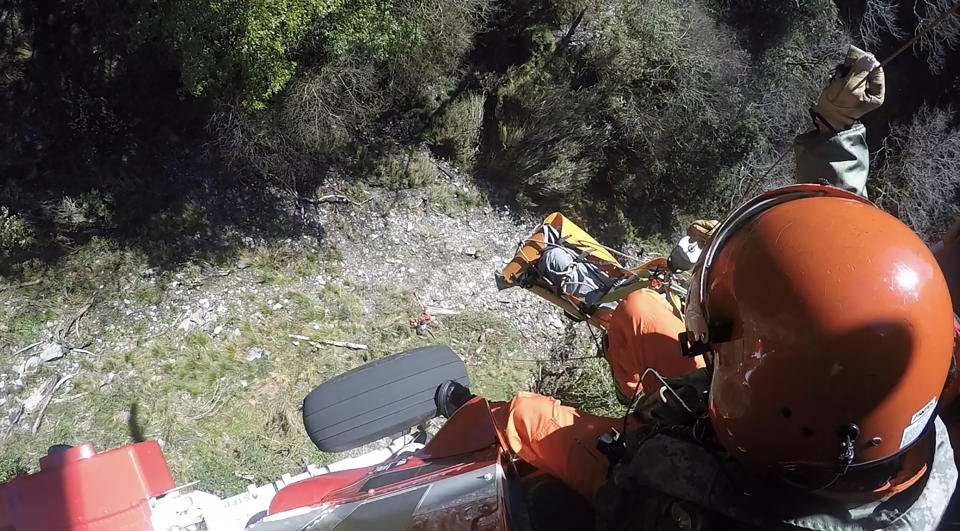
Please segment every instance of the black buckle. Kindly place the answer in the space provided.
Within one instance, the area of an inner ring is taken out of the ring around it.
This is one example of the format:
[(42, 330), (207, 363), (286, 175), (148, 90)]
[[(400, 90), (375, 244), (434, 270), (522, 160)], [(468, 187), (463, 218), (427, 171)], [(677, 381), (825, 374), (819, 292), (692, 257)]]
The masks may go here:
[(686, 331), (683, 331), (678, 336), (678, 340), (680, 347), (682, 356), (686, 358), (691, 358), (709, 353), (713, 351), (713, 343), (696, 340), (691, 341), (692, 334)]
[(625, 453), (625, 442), (623, 437), (615, 428), (611, 428), (609, 431), (603, 434), (598, 438), (596, 447), (599, 452), (607, 457), (609, 464), (607, 473), (609, 478), (615, 466), (623, 457)]

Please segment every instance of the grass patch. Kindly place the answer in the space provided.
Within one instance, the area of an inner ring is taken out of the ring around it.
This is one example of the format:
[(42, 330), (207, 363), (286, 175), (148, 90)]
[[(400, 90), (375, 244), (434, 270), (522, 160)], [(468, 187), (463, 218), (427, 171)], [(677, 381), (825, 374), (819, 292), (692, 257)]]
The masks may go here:
[(550, 360), (542, 362), (534, 372), (531, 387), (533, 391), (558, 398), (566, 404), (595, 415), (619, 417), (623, 415), (625, 407), (618, 403), (610, 367), (606, 361), (598, 357), (593, 357), (596, 353), (596, 347), (592, 344), (583, 344), (578, 347), (572, 331), (568, 331), (566, 339), (551, 353)]
[(0, 205), (0, 258), (6, 258), (9, 253), (19, 251), (28, 247), (34, 243), (35, 239), (35, 232), (32, 226), (28, 222), (18, 215), (11, 214), (7, 207)]
[(113, 196), (109, 193), (104, 193), (97, 190), (92, 190), (88, 192), (75, 197), (71, 196), (64, 197), (60, 202), (55, 211), (54, 220), (60, 226), (68, 230), (75, 230), (86, 227), (108, 225), (113, 219), (115, 208), (115, 202)]
[(473, 164), (478, 148), (479, 135), (483, 116), (483, 98), (482, 94), (468, 93), (452, 101), (426, 136), (432, 147), (453, 161), (456, 166), (462, 170), (469, 170)]
[(476, 209), (488, 203), (484, 194), (474, 187), (469, 186), (462, 189), (453, 187), (448, 184), (435, 183), (427, 186), (427, 202), (444, 213), (450, 215), (461, 215)]
[[(140, 277), (139, 273), (148, 267), (146, 256), (124, 249), (108, 240), (95, 237), (67, 255), (55, 269), (23, 264), (31, 269), (11, 278), (0, 278), (0, 284), (14, 284), (19, 282), (18, 278), (25, 278), (34, 283), (0, 293), (0, 337), (11, 344), (26, 344), (38, 340), (49, 324), (66, 326), (79, 310), (89, 304), (125, 299), (146, 289), (142, 296), (148, 299), (159, 295), (150, 293), (150, 281)], [(115, 311), (105, 310), (97, 313), (103, 320), (91, 319), (84, 330), (101, 330), (115, 315)]]
[[(355, 284), (331, 272), (341, 268), (342, 252), (335, 246), (316, 247), (283, 241), (247, 251), (240, 259), (248, 264), (222, 277), (207, 277), (201, 264), (191, 263), (157, 274), (143, 275), (149, 264), (144, 256), (96, 238), (76, 249), (54, 269), (37, 270), (40, 283), (4, 293), (2, 332), (7, 347), (20, 348), (66, 326), (81, 308), (93, 301), (72, 341), (99, 339), (92, 356), (68, 355), (68, 360), (78, 360), (81, 370), (61, 389), (47, 410), (36, 438), (28, 433), (37, 411), (28, 412), (0, 450), (0, 480), (33, 470), (50, 445), (92, 442), (99, 451), (145, 439), (159, 441), (177, 484), (198, 480), (202, 489), (221, 495), (234, 495), (251, 482), (262, 483), (301, 469), (307, 463), (326, 463), (342, 457), (319, 452), (304, 434), (299, 408), (303, 397), (316, 385), (370, 360), (429, 344), (446, 344), (465, 359), (475, 392), (500, 401), (528, 387), (531, 364), (512, 361), (525, 355), (522, 338), (508, 321), (491, 313), (472, 311), (441, 317), (430, 323), (431, 336), (419, 337), (408, 323), (423, 311), (412, 292), (393, 285)], [(227, 310), (217, 314), (216, 323), (182, 330), (171, 316), (163, 316), (159, 326), (138, 316), (145, 307), (157, 311), (188, 293), (197, 300), (242, 287), (237, 296), (225, 299)], [(8, 405), (24, 399), (27, 392), (71, 368), (63, 362), (43, 363), (36, 374), (26, 376), (25, 389), (8, 397)], [(313, 344), (291, 335), (368, 344), (366, 352)], [(9, 373), (21, 357), (0, 359), (0, 368)], [(322, 288), (308, 277), (324, 277)], [(176, 281), (177, 293), (167, 291)]]
[(28, 472), (24, 462), (23, 457), (12, 452), (9, 448), (5, 448), (0, 454), (0, 483), (16, 478)]
[(322, 252), (312, 246), (282, 242), (257, 247), (247, 252), (241, 260), (252, 266), (257, 275), (257, 281), (261, 283), (279, 285), (286, 285), (291, 282), (316, 273), (319, 269), (322, 262), (327, 262), (326, 251)]
[(556, 397), (566, 404), (594, 415), (619, 417), (623, 415), (625, 408), (617, 402), (610, 368), (606, 361), (600, 358), (593, 359), (564, 361), (554, 360), (543, 362), (541, 370), (536, 371), (532, 387), (535, 392)]
[(419, 188), (431, 183), (435, 180), (437, 171), (428, 154), (418, 150), (394, 148), (388, 151), (376, 161), (373, 172), (372, 184), (392, 190), (399, 190), (415, 188)]
[(456, 315), (443, 318), (435, 334), (440, 343), (447, 344), (465, 360), (473, 392), (486, 396), (489, 400), (507, 400), (518, 391), (528, 389), (530, 372), (533, 365), (524, 361), (516, 361), (526, 357), (523, 339), (513, 326), (505, 319), (493, 313), (474, 311), (467, 311)]

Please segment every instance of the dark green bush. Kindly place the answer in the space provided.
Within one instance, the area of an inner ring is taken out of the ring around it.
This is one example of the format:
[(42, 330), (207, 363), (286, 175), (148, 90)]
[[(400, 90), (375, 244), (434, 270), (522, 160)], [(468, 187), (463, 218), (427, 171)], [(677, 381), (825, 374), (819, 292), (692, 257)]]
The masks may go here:
[(20, 216), (15, 214), (11, 214), (8, 208), (4, 206), (0, 206), (0, 256), (22, 250), (30, 246), (35, 240), (35, 232), (32, 226)]
[(762, 130), (759, 116), (738, 86), (748, 71), (747, 61), (732, 36), (691, 3), (667, 0), (639, 2), (612, 0), (602, 3), (582, 29), (585, 34), (561, 56), (549, 55), (511, 70), (500, 88), (497, 110), (497, 141), (491, 145), (486, 167), (491, 177), (514, 189), (522, 204), (562, 210), (587, 220), (587, 226), (624, 233), (623, 222), (637, 226), (643, 234), (672, 229), (674, 215), (683, 210), (717, 211), (729, 186), (719, 182), (725, 171), (757, 146)]
[(435, 121), (427, 132), (426, 137), (433, 147), (452, 160), (460, 168), (466, 170), (470, 169), (475, 158), (478, 147), (482, 125), (484, 99), (481, 94), (467, 93), (451, 101)]
[(433, 182), (436, 176), (437, 171), (428, 154), (421, 151), (397, 146), (385, 150), (375, 162), (371, 180), (373, 184), (393, 190), (398, 190), (422, 187)]
[(895, 123), (884, 143), (887, 156), (870, 181), (873, 200), (886, 210), (896, 215), (930, 243), (940, 238), (953, 219), (960, 213), (960, 129), (956, 126), (954, 109), (950, 108), (940, 109), (925, 104), (909, 123)]

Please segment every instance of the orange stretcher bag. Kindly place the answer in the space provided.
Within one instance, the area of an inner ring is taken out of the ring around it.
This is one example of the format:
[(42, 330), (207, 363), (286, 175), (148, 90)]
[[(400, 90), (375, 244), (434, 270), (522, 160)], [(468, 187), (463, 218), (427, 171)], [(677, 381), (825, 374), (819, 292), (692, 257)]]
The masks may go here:
[(587, 321), (597, 327), (605, 329), (618, 302), (636, 289), (651, 288), (666, 294), (677, 315), (682, 318), (680, 286), (663, 291), (658, 288), (671, 278), (666, 258), (657, 258), (630, 269), (623, 266), (615, 256), (623, 254), (601, 244), (574, 223), (559, 213), (551, 213), (530, 236), (520, 242), (513, 258), (497, 276), (498, 289), (505, 289), (518, 286), (531, 291), (561, 308), (569, 318), (578, 321)]

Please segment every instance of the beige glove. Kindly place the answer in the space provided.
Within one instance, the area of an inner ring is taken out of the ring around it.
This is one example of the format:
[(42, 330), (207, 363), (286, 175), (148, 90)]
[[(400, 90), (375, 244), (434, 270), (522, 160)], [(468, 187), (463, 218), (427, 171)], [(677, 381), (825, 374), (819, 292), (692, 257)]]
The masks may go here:
[(696, 220), (687, 227), (686, 233), (690, 238), (690, 239), (699, 243), (701, 248), (705, 248), (707, 243), (712, 236), (720, 222), (716, 220)]
[(870, 111), (879, 107), (883, 104), (885, 92), (885, 82), (883, 70), (880, 64), (872, 54), (851, 45), (843, 64), (839, 66), (830, 84), (823, 90), (817, 104), (812, 110), (817, 118), (834, 131), (840, 131), (848, 128), (858, 119)]

